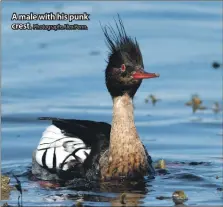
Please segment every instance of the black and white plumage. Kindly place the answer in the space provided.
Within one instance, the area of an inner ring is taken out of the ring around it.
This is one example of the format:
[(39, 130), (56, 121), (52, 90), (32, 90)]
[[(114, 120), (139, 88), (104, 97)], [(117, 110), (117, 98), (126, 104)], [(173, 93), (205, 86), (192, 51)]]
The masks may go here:
[[(43, 117), (39, 120), (47, 120), (52, 121), (52, 125), (48, 126), (43, 133), (38, 146), (33, 156), (33, 161), (34, 159), (32, 170), (34, 175), (41, 179), (47, 180), (58, 179), (72, 179), (74, 175), (77, 177), (81, 177), (81, 173), (87, 174), (85, 173), (91, 174), (91, 170), (93, 170), (95, 175), (97, 168), (97, 161), (95, 161), (99, 159), (100, 152), (103, 153), (108, 146), (111, 126), (109, 124), (102, 122), (97, 122), (84, 120), (64, 119), (55, 118), (49, 117)], [(46, 172), (42, 173), (42, 171), (48, 171), (50, 176), (48, 176)], [(55, 176), (51, 177), (53, 173)]]
[(80, 139), (76, 137), (66, 136), (61, 129), (57, 127), (54, 125), (49, 125), (43, 133), (42, 137), (39, 144), (37, 148), (36, 157), (36, 159), (37, 163), (44, 167), (51, 169), (56, 168), (61, 168), (62, 170), (66, 170), (69, 168), (68, 165), (69, 162), (76, 161), (83, 163), (89, 154), (91, 150), (90, 148), (86, 146), (84, 142)]
[(48, 120), (52, 121), (52, 125), (45, 130), (38, 146), (33, 155), (32, 173), (38, 178), (46, 180), (59, 179), (72, 179), (76, 177), (83, 177), (89, 180), (94, 180), (100, 178), (101, 180), (125, 178), (131, 179), (142, 178), (147, 175), (153, 175), (154, 171), (151, 158), (140, 140), (135, 127), (132, 100), (143, 79), (147, 79), (159, 77), (159, 74), (145, 72), (142, 56), (138, 42), (126, 34), (124, 26), (119, 16), (117, 21), (115, 21), (116, 29), (110, 26), (106, 26), (102, 28), (110, 50), (108, 58), (108, 63), (105, 72), (105, 80), (107, 88), (113, 100), (113, 116), (112, 125), (102, 122), (97, 122), (85, 120), (62, 119), (47, 117), (39, 119), (44, 120)]

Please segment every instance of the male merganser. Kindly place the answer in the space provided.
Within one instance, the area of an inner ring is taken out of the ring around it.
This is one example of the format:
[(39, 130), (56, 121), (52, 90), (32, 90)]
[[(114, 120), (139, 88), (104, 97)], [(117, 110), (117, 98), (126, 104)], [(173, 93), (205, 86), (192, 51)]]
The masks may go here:
[(91, 180), (98, 179), (103, 181), (117, 179), (138, 179), (148, 175), (154, 175), (154, 170), (151, 159), (140, 139), (135, 126), (134, 118), (133, 98), (143, 79), (159, 77), (159, 74), (145, 72), (144, 68), (142, 55), (137, 40), (127, 36), (123, 23), (119, 16), (117, 21), (115, 21), (117, 31), (110, 26), (106, 26), (102, 27), (110, 53), (108, 57), (108, 64), (105, 73), (106, 85), (113, 101), (113, 117), (111, 125), (103, 122), (97, 122), (85, 120), (64, 119), (47, 117), (39, 118), (42, 120), (51, 120), (53, 124), (45, 129), (39, 144), (33, 155), (32, 173), (39, 179), (48, 180), (67, 180), (79, 177)]

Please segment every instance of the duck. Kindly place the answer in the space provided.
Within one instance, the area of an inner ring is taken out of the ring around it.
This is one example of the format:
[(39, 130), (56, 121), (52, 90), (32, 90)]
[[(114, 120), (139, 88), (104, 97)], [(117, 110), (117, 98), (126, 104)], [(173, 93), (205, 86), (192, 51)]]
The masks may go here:
[(33, 152), (32, 159), (32, 173), (37, 179), (46, 180), (71, 180), (77, 178), (83, 178), (89, 180), (98, 180), (102, 181), (119, 180), (134, 180), (143, 179), (145, 176), (154, 177), (155, 173), (151, 157), (147, 151), (140, 138), (135, 125), (133, 99), (143, 80), (160, 77), (158, 73), (151, 73), (144, 70), (143, 58), (138, 41), (127, 34), (122, 20), (119, 15), (117, 19), (114, 18), (115, 24), (114, 28), (110, 25), (101, 26), (109, 51), (107, 65), (105, 72), (105, 83), (108, 91), (112, 99), (113, 105), (112, 121), (111, 124), (87, 120), (67, 119), (52, 117), (39, 117), (38, 119), (44, 121), (50, 121), (51, 123), (44, 131), (37, 147)]

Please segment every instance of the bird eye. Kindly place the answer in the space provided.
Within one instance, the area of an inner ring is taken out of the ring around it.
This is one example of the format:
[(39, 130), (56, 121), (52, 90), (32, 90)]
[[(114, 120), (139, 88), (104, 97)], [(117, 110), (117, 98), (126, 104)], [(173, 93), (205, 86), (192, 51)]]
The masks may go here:
[(121, 69), (123, 72), (127, 69), (126, 68), (125, 64), (123, 64), (121, 65)]

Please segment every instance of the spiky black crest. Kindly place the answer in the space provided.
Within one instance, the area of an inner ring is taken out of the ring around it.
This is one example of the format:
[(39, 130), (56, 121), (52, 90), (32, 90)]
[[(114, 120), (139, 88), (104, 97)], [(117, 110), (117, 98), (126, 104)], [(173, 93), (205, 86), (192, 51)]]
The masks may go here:
[[(118, 22), (114, 19), (116, 26), (116, 31), (110, 24), (103, 27), (102, 28), (103, 32), (105, 36), (107, 45), (110, 51), (109, 52), (108, 62), (115, 64), (115, 62), (117, 63), (118, 57), (122, 56), (123, 57), (124, 56), (130, 60), (133, 64), (138, 64), (143, 65), (143, 61), (141, 52), (138, 44), (136, 39), (133, 39), (127, 35), (122, 21), (119, 15), (118, 16)], [(117, 60), (116, 61), (112, 61), (115, 60)]]

